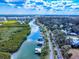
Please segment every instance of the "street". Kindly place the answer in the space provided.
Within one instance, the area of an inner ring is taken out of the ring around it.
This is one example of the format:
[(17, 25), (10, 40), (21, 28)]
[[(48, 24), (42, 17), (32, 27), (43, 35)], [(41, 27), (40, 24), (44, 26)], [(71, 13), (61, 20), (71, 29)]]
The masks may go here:
[(50, 53), (49, 51), (50, 56), (49, 54), (49, 59), (54, 59), (54, 52), (52, 43), (50, 39), (50, 35), (48, 34), (50, 34), (48, 30), (47, 33), (46, 31), (48, 41)]
[[(57, 55), (57, 59), (63, 59), (60, 49), (58, 45), (58, 43), (57, 45), (54, 39), (53, 41), (56, 47)], [(53, 34), (54, 33), (50, 32), (52, 37), (53, 39)]]

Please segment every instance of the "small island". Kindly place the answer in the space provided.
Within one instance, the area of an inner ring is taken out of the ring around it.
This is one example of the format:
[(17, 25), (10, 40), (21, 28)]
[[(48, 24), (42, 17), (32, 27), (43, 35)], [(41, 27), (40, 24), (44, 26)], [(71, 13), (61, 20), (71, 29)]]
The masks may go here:
[(0, 59), (10, 59), (12, 53), (16, 52), (24, 41), (25, 39), (26, 41), (27, 35), (29, 35), (30, 31), (30, 26), (29, 26), (27, 21), (26, 23), (26, 21), (22, 23), (17, 21), (18, 20), (8, 20), (6, 21), (0, 21)]

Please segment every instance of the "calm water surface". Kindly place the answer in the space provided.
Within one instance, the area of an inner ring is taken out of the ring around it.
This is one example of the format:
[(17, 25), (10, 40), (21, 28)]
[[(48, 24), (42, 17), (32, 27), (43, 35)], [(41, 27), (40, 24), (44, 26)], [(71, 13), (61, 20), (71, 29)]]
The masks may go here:
[(11, 56), (11, 59), (40, 59), (40, 57), (34, 53), (35, 51), (34, 50), (36, 46), (37, 48), (35, 41), (36, 40), (41, 36), (39, 29), (39, 27), (33, 23), (34, 21), (34, 20), (29, 23), (29, 24), (31, 28), (31, 33), (27, 38), (27, 39), (22, 45), (18, 51)]

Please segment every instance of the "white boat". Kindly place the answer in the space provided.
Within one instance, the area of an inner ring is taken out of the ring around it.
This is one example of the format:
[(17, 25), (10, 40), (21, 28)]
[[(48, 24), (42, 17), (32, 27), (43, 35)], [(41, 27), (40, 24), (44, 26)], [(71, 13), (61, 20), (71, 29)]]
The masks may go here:
[(42, 37), (40, 37), (37, 41), (36, 39), (36, 43), (39, 44), (44, 45), (44, 41)]
[(35, 48), (35, 52), (36, 54), (40, 54), (41, 52), (41, 48)]

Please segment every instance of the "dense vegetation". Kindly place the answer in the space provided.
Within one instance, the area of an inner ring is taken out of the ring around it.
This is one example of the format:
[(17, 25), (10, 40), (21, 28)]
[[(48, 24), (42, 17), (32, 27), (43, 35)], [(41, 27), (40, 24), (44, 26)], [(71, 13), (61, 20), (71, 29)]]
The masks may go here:
[(35, 23), (40, 26), (40, 30), (42, 34), (44, 39), (45, 39), (44, 42), (44, 44), (41, 49), (43, 50), (41, 50), (40, 59), (48, 59), (49, 55), (49, 50), (48, 41), (47, 37), (46, 30), (42, 25), (37, 22)]
[[(68, 37), (69, 33), (76, 33), (77, 35), (75, 36), (78, 36), (79, 34), (79, 19), (78, 21), (79, 17), (77, 16), (42, 16), (44, 17), (39, 17), (37, 18), (37, 22), (39, 22), (45, 26), (50, 30), (52, 30), (50, 31), (54, 34), (53, 39), (55, 42), (55, 44), (57, 44), (61, 50), (61, 52), (63, 56), (65, 59), (69, 59), (70, 58), (72, 54), (68, 54), (69, 49), (71, 49), (70, 40), (68, 39), (67, 41), (67, 35)], [(62, 32), (62, 30), (63, 30), (63, 31)], [(64, 32), (65, 31), (67, 32)]]
[(63, 25), (63, 29), (70, 30), (70, 32), (77, 32), (75, 33), (79, 34), (79, 16), (45, 16), (41, 17), (38, 17), (37, 20), (39, 20), (40, 23), (45, 24), (48, 28), (52, 30), (57, 29), (55, 28), (61, 29), (60, 26)]
[(0, 27), (0, 59), (10, 59), (10, 54), (18, 50), (18, 49), (24, 40), (26, 40), (27, 35), (30, 33), (30, 28), (28, 24), (28, 23), (21, 24), (16, 21), (17, 22), (13, 21), (13, 22), (10, 21), (5, 23), (0, 23), (1, 24), (2, 24)]
[(4, 52), (0, 52), (0, 59), (10, 59), (10, 53)]

